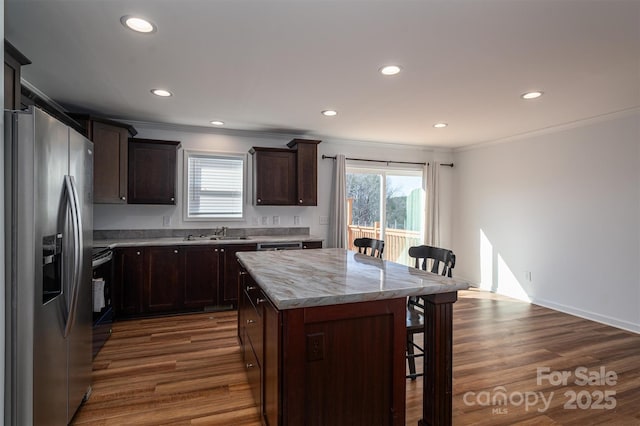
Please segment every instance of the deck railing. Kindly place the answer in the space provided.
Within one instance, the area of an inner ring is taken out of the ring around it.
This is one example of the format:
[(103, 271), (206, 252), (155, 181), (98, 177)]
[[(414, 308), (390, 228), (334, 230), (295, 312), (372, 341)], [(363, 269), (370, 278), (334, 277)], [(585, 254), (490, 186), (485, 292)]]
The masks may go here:
[[(414, 266), (414, 261), (408, 255), (408, 248), (422, 244), (420, 231), (412, 231), (397, 229), (392, 229), (386, 228), (384, 237), (385, 245), (383, 256), (384, 259), (403, 264)], [(358, 250), (353, 245), (354, 239), (364, 237), (380, 239), (381, 229), (377, 226), (369, 227), (354, 225), (348, 225), (348, 234), (349, 250)]]

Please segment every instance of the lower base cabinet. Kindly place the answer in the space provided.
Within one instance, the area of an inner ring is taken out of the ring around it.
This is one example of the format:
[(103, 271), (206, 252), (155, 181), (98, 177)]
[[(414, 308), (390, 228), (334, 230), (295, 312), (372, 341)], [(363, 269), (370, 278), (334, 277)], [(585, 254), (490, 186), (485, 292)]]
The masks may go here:
[(279, 375), (280, 371), (280, 350), (279, 345), (281, 341), (280, 329), (281, 331), (280, 315), (276, 308), (267, 300), (263, 307), (263, 323), (264, 331), (263, 354), (263, 361), (262, 412), (266, 425), (278, 425), (281, 411), (279, 397), (281, 390)]
[[(207, 307), (228, 308), (239, 306), (238, 273), (240, 268), (235, 254), (242, 251), (255, 251), (257, 246), (253, 244), (247, 244), (155, 246), (123, 247), (114, 249), (115, 260), (114, 264), (113, 291), (114, 317), (118, 318), (199, 310)], [(322, 248), (322, 241), (303, 242), (303, 249)]]
[[(209, 245), (199, 246), (151, 246), (115, 249), (114, 287), (113, 294), (115, 317), (119, 318), (144, 315), (171, 313), (196, 310), (224, 305), (231, 308), (231, 303), (222, 303), (224, 277), (223, 272), (225, 261), (225, 247)], [(237, 273), (229, 277), (232, 283), (236, 283)]]
[(235, 245), (230, 245), (223, 248), (223, 261), (222, 274), (224, 278), (221, 288), (221, 299), (223, 304), (236, 306), (238, 302), (238, 284), (237, 279), (239, 271), (239, 264), (235, 254), (244, 251), (255, 251), (257, 246), (254, 244), (237, 244)]
[[(337, 305), (277, 310), (247, 272), (241, 269), (239, 282), (241, 299), (239, 303), (238, 330), (247, 369), (248, 378), (265, 425), (405, 425), (405, 298)], [(260, 330), (254, 333), (251, 328), (257, 325)], [(254, 341), (256, 335), (259, 342)]]
[(142, 308), (143, 312), (155, 313), (162, 312), (169, 312), (177, 310), (182, 307), (181, 292), (179, 287), (181, 279), (181, 262), (184, 255), (184, 249), (180, 248), (166, 247), (149, 247), (144, 249), (145, 272), (143, 282), (143, 299)]
[(219, 269), (220, 261), (220, 248), (205, 245), (189, 247), (185, 250), (182, 267), (184, 284), (178, 287), (183, 290), (183, 303), (184, 307), (189, 309), (198, 308), (203, 308), (207, 306), (215, 306), (219, 305), (219, 285), (220, 279)]
[(119, 248), (114, 251), (114, 269), (112, 302), (114, 309), (114, 315), (116, 318), (121, 317), (133, 316), (142, 313), (143, 288), (144, 272), (144, 261), (143, 248)]

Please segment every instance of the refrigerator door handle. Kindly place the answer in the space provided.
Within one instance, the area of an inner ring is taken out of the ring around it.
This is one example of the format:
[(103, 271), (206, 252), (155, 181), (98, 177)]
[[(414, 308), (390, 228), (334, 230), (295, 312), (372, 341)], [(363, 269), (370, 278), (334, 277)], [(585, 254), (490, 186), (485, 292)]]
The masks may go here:
[(70, 333), (75, 321), (77, 307), (82, 260), (83, 247), (82, 246), (82, 225), (79, 206), (78, 196), (74, 178), (66, 174), (64, 178), (65, 186), (68, 196), (68, 200), (71, 213), (72, 230), (73, 236), (73, 270), (70, 305), (68, 309), (68, 317), (65, 326), (64, 335), (65, 339)]

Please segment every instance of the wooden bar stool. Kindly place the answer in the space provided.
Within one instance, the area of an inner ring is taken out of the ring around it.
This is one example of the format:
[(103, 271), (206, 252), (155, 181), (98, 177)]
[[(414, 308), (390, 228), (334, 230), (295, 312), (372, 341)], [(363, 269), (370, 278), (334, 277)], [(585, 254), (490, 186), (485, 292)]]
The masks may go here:
[(373, 257), (382, 258), (383, 253), (384, 249), (384, 241), (382, 240), (373, 239), (364, 237), (365, 238), (357, 238), (354, 240), (354, 244), (358, 249), (359, 253), (367, 254)]
[[(420, 296), (412, 296), (408, 298), (407, 307), (406, 323), (407, 337), (407, 346), (406, 350), (409, 369), (409, 373), (407, 377), (413, 380), (422, 375), (422, 373), (416, 373), (415, 358), (424, 357), (424, 348), (417, 345), (414, 341), (414, 334), (424, 333), (424, 299)], [(427, 271), (445, 276), (452, 277), (451, 271), (455, 265), (455, 255), (451, 250), (424, 245), (409, 248), (409, 256), (415, 259), (415, 267)], [(431, 263), (431, 267), (428, 267), (428, 263)], [(429, 342), (424, 342), (425, 346)]]

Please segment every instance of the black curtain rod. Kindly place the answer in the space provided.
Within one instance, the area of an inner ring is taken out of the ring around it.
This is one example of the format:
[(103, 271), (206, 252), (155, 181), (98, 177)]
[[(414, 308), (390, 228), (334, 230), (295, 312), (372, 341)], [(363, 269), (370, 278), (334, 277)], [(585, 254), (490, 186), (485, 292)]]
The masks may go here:
[[(346, 160), (361, 161), (367, 162), (390, 163), (402, 164), (423, 165), (427, 165), (430, 163), (420, 162), (407, 162), (403, 161), (381, 160), (376, 160), (356, 158), (348, 158), (347, 156)], [(336, 159), (336, 156), (332, 156), (322, 155), (322, 159)], [(452, 163), (442, 163), (441, 166), (453, 167), (455, 165)]]

